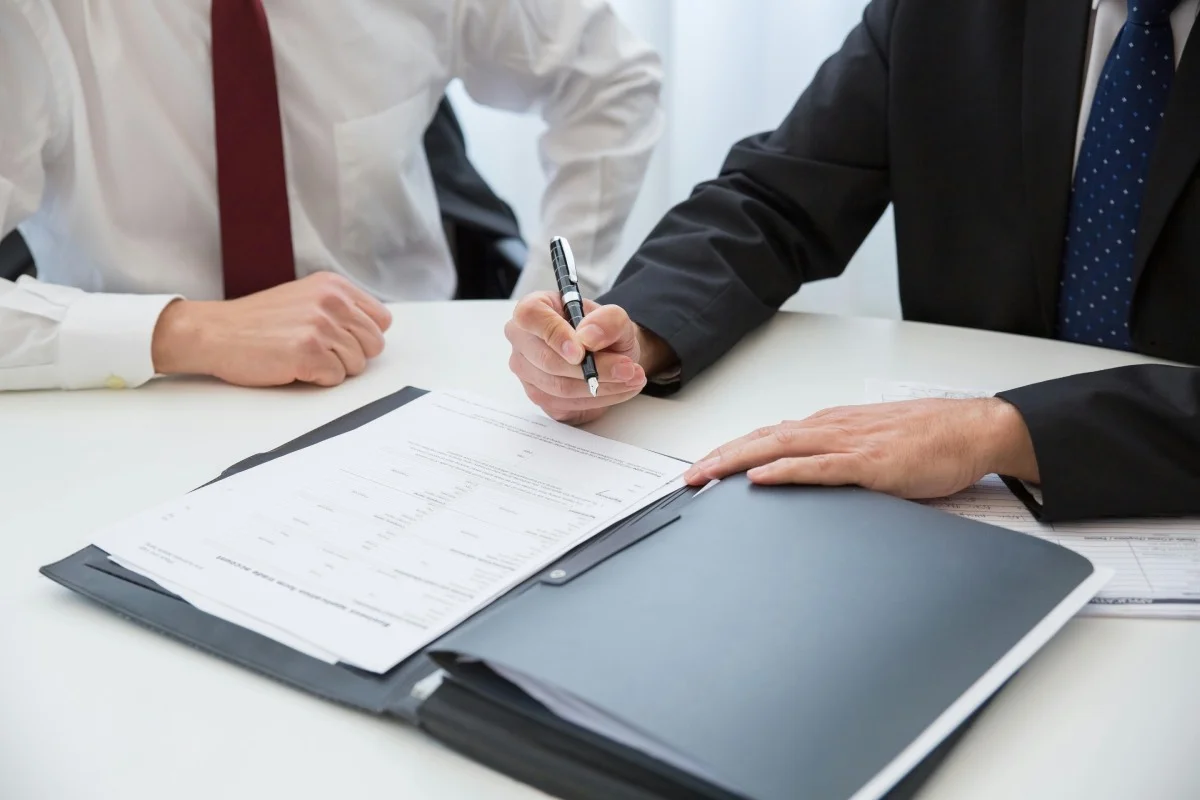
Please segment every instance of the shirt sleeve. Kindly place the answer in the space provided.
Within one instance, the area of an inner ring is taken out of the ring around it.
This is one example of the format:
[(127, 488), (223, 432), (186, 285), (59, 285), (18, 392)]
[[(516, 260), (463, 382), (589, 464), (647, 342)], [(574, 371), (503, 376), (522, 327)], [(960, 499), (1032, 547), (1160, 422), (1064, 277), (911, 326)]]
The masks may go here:
[[(455, 54), (452, 69), (472, 98), (486, 105), (516, 112), (539, 108), (548, 128), (539, 140), (539, 153), (547, 181), (538, 241), (548, 242), (551, 235), (566, 236), (576, 257), (581, 287), (586, 296), (594, 296), (609, 284), (619, 265), (615, 263), (622, 230), (639, 192), (652, 151), (663, 131), (663, 115), (660, 103), (662, 70), (660, 58), (649, 45), (632, 35), (604, 0), (460, 0), (454, 22)], [(555, 288), (547, 247), (534, 245), (516, 292)]]
[[(26, 277), (14, 282), (0, 278), (0, 390), (139, 386), (153, 376), (151, 341), (158, 316), (173, 297), (90, 294), (74, 288), (45, 284)], [(68, 91), (59, 81), (61, 71), (54, 70), (45, 45), (55, 40), (56, 24), (51, 7), (43, 0), (19, 0), (0, 4), (0, 236), (6, 236), (40, 207), (46, 182), (46, 167), (63, 147), (69, 130)]]

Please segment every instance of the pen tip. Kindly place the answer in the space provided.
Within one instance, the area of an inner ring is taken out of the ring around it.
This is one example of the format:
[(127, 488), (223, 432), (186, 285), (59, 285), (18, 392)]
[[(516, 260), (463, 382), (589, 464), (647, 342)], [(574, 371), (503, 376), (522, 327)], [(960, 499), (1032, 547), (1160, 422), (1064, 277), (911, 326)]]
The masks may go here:
[(587, 382), (589, 390), (592, 396), (592, 397), (596, 397), (598, 392), (599, 384), (597, 378), (588, 378)]

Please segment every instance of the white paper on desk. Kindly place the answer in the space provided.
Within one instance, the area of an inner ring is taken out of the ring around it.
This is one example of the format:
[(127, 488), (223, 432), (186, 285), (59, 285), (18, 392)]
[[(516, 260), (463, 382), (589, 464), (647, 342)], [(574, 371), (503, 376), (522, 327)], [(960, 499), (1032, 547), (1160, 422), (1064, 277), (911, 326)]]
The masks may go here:
[(208, 614), (264, 636), (328, 664), (336, 664), (338, 660), (337, 656), (276, 627), (263, 622), (172, 582), (147, 570), (135, 566), (119, 558), (110, 556), (110, 560), (119, 566), (138, 573), (151, 580), (165, 590), (180, 597), (190, 605)]
[(263, 623), (262, 632), (275, 628), (362, 669), (382, 673), (607, 525), (678, 488), (685, 463), (556, 423), (528, 409), (505, 407), (461, 394), (430, 393), (360, 428), (232, 476), (98, 533), (92, 541), (124, 564), (208, 600), (217, 614), (224, 607)]
[[(925, 502), (933, 507), (1052, 541), (1082, 554), (1097, 566), (1112, 569), (1115, 575), (1082, 612), (1089, 615), (1200, 618), (1200, 519), (1141, 519), (1049, 524), (1040, 523), (996, 475), (989, 475), (972, 487), (949, 498)], [(867, 381), (868, 403), (932, 397), (967, 397), (990, 396), (996, 392), (955, 389), (920, 383)]]

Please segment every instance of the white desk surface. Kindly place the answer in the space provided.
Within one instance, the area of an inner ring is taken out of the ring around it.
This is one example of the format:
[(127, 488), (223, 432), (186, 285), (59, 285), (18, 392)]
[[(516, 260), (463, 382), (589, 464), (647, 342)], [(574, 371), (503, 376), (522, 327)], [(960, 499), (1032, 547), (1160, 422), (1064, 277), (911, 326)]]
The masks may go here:
[[(90, 529), (202, 484), (242, 456), (263, 451), (404, 385), (464, 389), (524, 399), (507, 366), (506, 303), (397, 305), (387, 351), (364, 375), (336, 389), (244, 390), (205, 380), (163, 380), (134, 391), (0, 394), (0, 797), (4, 800), (195, 800), (367, 798), (521, 800), (543, 796), (452, 753), (402, 724), (353, 712), (267, 680), (131, 624), (42, 578), (36, 570), (88, 544)], [(923, 792), (923, 800), (1194, 800), (1200, 797), (1200, 626), (1198, 622), (1076, 619), (1025, 668), (973, 728)], [(1132, 356), (1053, 342), (913, 324), (784, 313), (674, 399), (639, 398), (591, 427), (598, 433), (689, 459), (758, 425), (801, 416), (830, 405), (861, 402), (865, 378), (927, 381), (966, 387), (1013, 385), (1136, 361)]]

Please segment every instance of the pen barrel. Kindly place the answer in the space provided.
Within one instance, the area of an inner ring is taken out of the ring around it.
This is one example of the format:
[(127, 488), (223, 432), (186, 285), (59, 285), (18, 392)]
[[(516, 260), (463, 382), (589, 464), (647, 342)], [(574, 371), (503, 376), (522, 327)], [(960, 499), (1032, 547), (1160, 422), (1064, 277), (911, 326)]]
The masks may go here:
[(590, 351), (586, 351), (582, 363), (582, 371), (585, 379), (598, 378), (598, 374), (596, 369), (594, 357)]
[(569, 319), (573, 328), (578, 328), (583, 319), (584, 315), (582, 304), (580, 300), (571, 300), (565, 303), (565, 309)]

